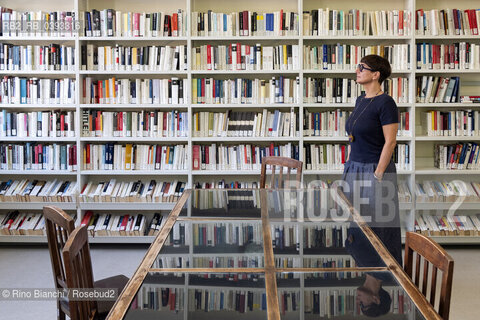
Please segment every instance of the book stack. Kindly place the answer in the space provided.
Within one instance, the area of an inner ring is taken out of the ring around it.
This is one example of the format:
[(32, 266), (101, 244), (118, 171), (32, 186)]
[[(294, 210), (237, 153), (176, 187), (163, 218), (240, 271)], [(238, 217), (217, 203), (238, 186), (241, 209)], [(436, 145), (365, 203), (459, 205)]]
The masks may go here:
[(461, 42), (450, 44), (435, 44), (422, 42), (424, 43), (417, 43), (417, 69), (424, 70), (476, 70), (480, 69), (480, 45), (468, 42)]
[(166, 71), (187, 70), (187, 46), (183, 45), (173, 46), (155, 46), (133, 47), (120, 45), (110, 46), (101, 46), (97, 47), (91, 44), (81, 46), (81, 70), (110, 71)]
[(78, 190), (77, 189), (77, 182), (73, 181), (57, 179), (47, 181), (43, 180), (29, 179), (16, 180), (10, 179), (5, 181), (0, 181), (0, 202), (75, 202)]
[(137, 12), (124, 12), (113, 9), (94, 10), (94, 9), (90, 11), (80, 12), (79, 16), (84, 18), (84, 36), (89, 37), (183, 37), (187, 36), (187, 14), (184, 10), (180, 9), (176, 12), (170, 14), (162, 12), (139, 13)]
[(198, 47), (192, 48), (192, 70), (300, 70), (299, 50), (298, 45), (290, 45), (262, 46), (261, 44), (251, 45), (238, 43), (234, 43), (229, 45), (221, 45), (217, 46), (211, 45), (205, 45)]
[(305, 143), (304, 145), (303, 156), (304, 154), (303, 162), (306, 167), (306, 170), (343, 170), (344, 165), (347, 160), (348, 156), (348, 149), (347, 145), (341, 144), (311, 144)]
[(298, 114), (295, 113), (295, 108), (291, 106), (290, 111), (272, 110), (265, 109), (261, 112), (245, 112), (228, 110), (222, 113), (210, 112), (195, 112), (193, 115), (193, 137), (296, 137), (298, 133)]
[(459, 137), (464, 136), (480, 136), (480, 120), (479, 111), (468, 109), (469, 110), (463, 110), (443, 111), (433, 110), (422, 113), (422, 127), (426, 129), (426, 136), (455, 136)]
[(34, 37), (45, 37), (49, 36), (56, 37), (72, 37), (79, 28), (79, 22), (76, 18), (76, 13), (72, 11), (54, 11), (50, 12), (38, 11), (18, 11), (3, 7), (1, 7), (1, 17), (0, 36), (11, 37), (25, 37), (29, 36)]
[(471, 95), (469, 96), (463, 95), (461, 96), (460, 97), (460, 102), (463, 103), (480, 103), (480, 96), (475, 96)]
[(283, 76), (272, 77), (270, 80), (241, 78), (224, 80), (209, 78), (193, 78), (192, 83), (192, 103), (197, 104), (267, 104), (290, 103), (297, 103), (299, 100), (299, 95), (300, 81), (299, 77), (293, 78), (287, 78)]
[(320, 112), (310, 112), (305, 108), (303, 117), (304, 121), (304, 127), (303, 131), (305, 136), (317, 136), (340, 137), (346, 137), (345, 125), (351, 112), (338, 109), (330, 111)]
[(166, 311), (170, 311), (172, 315), (174, 313), (183, 312), (184, 308), (184, 289), (180, 288), (171, 288), (165, 287), (155, 284), (142, 284), (141, 288), (138, 292), (131, 304), (130, 309), (135, 310), (145, 310)]
[(252, 312), (265, 311), (267, 306), (266, 293), (259, 291), (253, 291), (246, 288), (235, 290), (226, 288), (224, 289), (195, 289), (189, 290), (188, 298), (189, 300), (189, 305), (193, 307), (196, 312), (198, 310), (207, 312), (222, 311), (235, 311), (242, 314)]
[(459, 102), (459, 97), (460, 77), (448, 77), (426, 76), (421, 77), (416, 77), (416, 102), (421, 103), (452, 103)]
[(348, 11), (332, 9), (326, 8), (327, 9), (320, 8), (303, 13), (303, 35), (306, 36), (409, 36), (413, 18), (410, 10), (393, 10), (371, 11), (364, 11), (361, 9), (352, 9)]
[(187, 91), (183, 89), (187, 87), (187, 80), (178, 78), (164, 79), (120, 79), (112, 78), (104, 80), (96, 80), (90, 77), (85, 77), (83, 80), (83, 103), (90, 104), (185, 104), (187, 101)]
[(398, 194), (399, 202), (402, 203), (412, 203), (412, 195), (407, 181), (405, 180), (398, 182)]
[(424, 214), (417, 214), (415, 222), (415, 231), (428, 236), (476, 236), (480, 235), (480, 214), (464, 215), (445, 215), (447, 216)]
[(480, 21), (480, 11), (475, 9), (430, 9), (432, 10), (417, 9), (416, 12), (415, 35), (437, 36), (444, 35), (478, 35), (478, 24)]
[(0, 111), (0, 137), (50, 137), (54, 138), (61, 137), (75, 137), (76, 111), (43, 111), (21, 112), (12, 112), (4, 109)]
[(158, 255), (154, 262), (153, 263), (152, 268), (160, 269), (171, 268), (189, 268), (190, 266), (190, 261), (189, 257), (184, 257), (177, 255), (172, 256), (162, 255)]
[(74, 67), (75, 67), (74, 47), (62, 45), (54, 44), (42, 46), (38, 45), (30, 45), (22, 46), (5, 43), (0, 44), (0, 70), (19, 71), (75, 71)]
[(152, 110), (114, 112), (92, 109), (82, 110), (82, 137), (148, 137), (152, 138), (169, 137), (187, 137), (189, 132), (188, 121), (188, 112), (183, 112), (178, 110), (166, 111)]
[(87, 229), (92, 236), (144, 236), (146, 228), (146, 218), (141, 214), (133, 215), (125, 214), (127, 215), (104, 214), (95, 214), (91, 211), (86, 211), (81, 222), (81, 226), (87, 226)]
[(210, 145), (194, 145), (192, 150), (193, 170), (261, 170), (261, 162), (263, 157), (274, 156), (289, 157), (298, 160), (298, 145), (292, 145), (292, 143), (276, 146), (273, 142), (268, 146), (264, 147), (249, 144), (245, 144), (233, 146), (227, 146), (214, 144)]
[(51, 79), (27, 78), (4, 76), (0, 81), (0, 104), (74, 104), (76, 101), (76, 83), (75, 79), (66, 78), (64, 79)]
[(192, 12), (191, 28), (191, 35), (194, 37), (211, 37), (234, 36), (293, 36), (299, 34), (299, 27), (298, 14), (294, 12), (288, 12), (283, 10), (270, 13), (261, 13), (246, 11), (227, 13), (220, 13), (209, 10), (206, 12)]
[(164, 247), (177, 247), (175, 248), (181, 247), (186, 248), (186, 252), (188, 252), (188, 248), (192, 243), (192, 226), (189, 222), (181, 221), (176, 221), (171, 230), (164, 243)]
[(458, 180), (448, 181), (435, 181), (427, 180), (422, 182), (416, 182), (415, 189), (416, 198), (417, 202), (454, 202), (459, 199), (468, 202), (480, 202), (480, 183), (476, 182), (467, 182)]
[(82, 202), (173, 202), (177, 201), (185, 189), (186, 183), (176, 180), (169, 182), (165, 182), (152, 180), (148, 181), (117, 181), (115, 178), (110, 180), (101, 182), (95, 182), (91, 181), (85, 184), (80, 191), (79, 198)]
[(356, 70), (357, 66), (360, 62), (361, 58), (367, 55), (374, 54), (382, 56), (388, 60), (393, 70), (405, 70), (410, 69), (411, 64), (410, 59), (410, 44), (396, 44), (388, 46), (381, 45), (373, 46), (360, 46), (348, 44), (324, 44), (316, 46), (304, 45), (303, 57), (304, 69), (311, 70)]
[(45, 170), (68, 171), (72, 172), (77, 170), (77, 158), (76, 145), (68, 144), (52, 144), (32, 143), (28, 142), (23, 144), (0, 144), (0, 170)]
[(41, 213), (20, 213), (18, 210), (6, 213), (0, 213), (0, 235), (45, 235), (45, 219)]
[(434, 147), (434, 166), (435, 168), (451, 170), (480, 170), (480, 164), (479, 157), (480, 149), (477, 143), (458, 143), (456, 144), (447, 144), (449, 145), (437, 144)]
[(186, 150), (186, 146), (182, 145), (165, 146), (159, 145), (125, 144), (127, 145), (110, 143), (104, 144), (94, 144), (86, 143), (83, 149), (83, 169), (86, 170), (176, 170), (187, 170), (188, 160), (188, 153)]

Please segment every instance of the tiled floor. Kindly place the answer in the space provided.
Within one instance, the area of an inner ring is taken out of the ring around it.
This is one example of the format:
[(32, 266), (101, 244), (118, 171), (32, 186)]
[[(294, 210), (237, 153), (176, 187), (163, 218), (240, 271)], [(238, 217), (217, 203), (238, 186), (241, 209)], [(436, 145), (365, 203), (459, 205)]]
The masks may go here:
[[(25, 246), (8, 247), (0, 246), (0, 289), (17, 287), (26, 288), (53, 288), (53, 282), (50, 261), (48, 250), (45, 246), (37, 247)], [(446, 250), (451, 254), (455, 261), (455, 266), (450, 319), (473, 320), (479, 319), (478, 308), (480, 300), (480, 247), (460, 247), (450, 248)], [(95, 279), (99, 279), (116, 274), (124, 274), (130, 277), (134, 272), (146, 252), (147, 247), (129, 246), (99, 247), (94, 245), (91, 252)], [(31, 319), (42, 320), (56, 319), (56, 305), (54, 301), (0, 301), (0, 319), (5, 320)]]

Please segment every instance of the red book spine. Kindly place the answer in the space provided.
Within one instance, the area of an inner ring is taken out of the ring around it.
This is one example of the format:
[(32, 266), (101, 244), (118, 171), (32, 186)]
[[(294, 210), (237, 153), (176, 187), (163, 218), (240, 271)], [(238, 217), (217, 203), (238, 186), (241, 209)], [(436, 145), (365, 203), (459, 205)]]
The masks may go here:
[[(243, 25), (244, 35), (247, 36), (249, 35), (248, 23), (249, 19), (248, 11), (244, 11), (243, 14)], [(238, 51), (238, 46), (237, 49)]]
[(210, 164), (209, 153), (209, 146), (205, 146), (205, 163), (208, 169), (208, 165)]
[(237, 43), (237, 49), (236, 54), (237, 52), (237, 56), (236, 63), (237, 61), (237, 66), (235, 66), (237, 70), (241, 70), (241, 44), (239, 43)]
[(404, 26), (403, 24), (404, 20), (404, 14), (403, 10), (399, 10), (399, 22), (398, 31), (399, 35), (403, 35), (405, 33), (403, 32)]
[(409, 113), (407, 110), (405, 117), (405, 130), (408, 131), (409, 131)]
[(192, 154), (193, 166), (193, 170), (199, 170), (200, 168), (200, 146), (196, 145), (193, 146)]
[(211, 53), (211, 45), (207, 45), (207, 70), (212, 70), (212, 63), (211, 58), (212, 60)]
[(72, 148), (73, 150), (72, 162), (73, 166), (73, 170), (76, 171), (77, 161), (77, 148), (75, 144)]

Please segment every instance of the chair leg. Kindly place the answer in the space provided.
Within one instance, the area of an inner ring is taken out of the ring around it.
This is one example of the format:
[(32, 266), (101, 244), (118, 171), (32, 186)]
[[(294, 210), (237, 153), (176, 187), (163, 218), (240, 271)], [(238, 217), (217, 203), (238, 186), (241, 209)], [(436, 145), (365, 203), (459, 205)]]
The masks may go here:
[(60, 305), (60, 303), (61, 302), (57, 301), (57, 305), (58, 315), (58, 320), (66, 320), (66, 315), (63, 311)]

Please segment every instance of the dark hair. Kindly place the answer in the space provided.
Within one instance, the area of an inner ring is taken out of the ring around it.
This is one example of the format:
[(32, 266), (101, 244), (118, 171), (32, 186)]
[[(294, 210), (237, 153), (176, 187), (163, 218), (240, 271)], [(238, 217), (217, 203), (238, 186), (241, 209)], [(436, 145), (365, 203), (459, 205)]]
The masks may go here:
[(381, 287), (378, 293), (380, 301), (380, 303), (378, 304), (373, 303), (367, 306), (364, 306), (361, 310), (364, 315), (371, 317), (378, 317), (382, 315), (386, 314), (390, 311), (391, 303), (392, 301), (390, 296), (389, 293), (382, 288)]
[(369, 67), (375, 71), (376, 71), (380, 72), (380, 76), (378, 80), (379, 83), (382, 84), (384, 80), (390, 76), (391, 74), (391, 68), (390, 64), (388, 60), (380, 56), (376, 55), (367, 55), (367, 56), (362, 57), (361, 62), (366, 64)]

